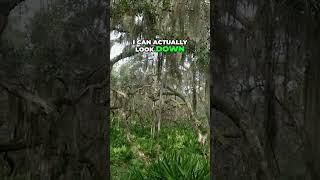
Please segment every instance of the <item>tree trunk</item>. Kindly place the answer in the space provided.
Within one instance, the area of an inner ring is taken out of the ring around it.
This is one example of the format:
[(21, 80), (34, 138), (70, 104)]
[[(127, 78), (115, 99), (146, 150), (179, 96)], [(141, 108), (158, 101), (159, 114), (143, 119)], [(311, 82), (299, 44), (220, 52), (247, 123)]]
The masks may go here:
[(264, 89), (265, 87), (264, 95), (265, 101), (264, 99), (265, 114), (264, 119), (265, 137), (264, 141), (265, 149), (266, 156), (268, 160), (268, 165), (271, 172), (275, 175), (276, 160), (274, 150), (276, 141), (277, 131), (277, 125), (275, 113), (275, 102), (274, 98), (275, 88), (273, 76), (274, 72), (274, 59), (273, 50), (274, 42), (273, 11), (272, 2), (265, 2), (267, 3), (266, 7), (269, 7), (264, 11), (272, 14), (271, 15), (267, 15), (265, 25), (266, 32), (265, 33), (265, 55), (264, 59), (265, 67), (265, 82)]
[(314, 39), (312, 44), (318, 46), (309, 46), (310, 50), (311, 50), (311, 54), (307, 68), (305, 80), (305, 121), (306, 143), (305, 155), (306, 159), (307, 173), (308, 180), (316, 180), (320, 179), (320, 120), (319, 122), (320, 116), (320, 58), (319, 60), (320, 54), (316, 47), (319, 47), (320, 34), (318, 31), (317, 37), (311, 37)]
[[(29, 158), (25, 158), (29, 161), (25, 168), (27, 172), (17, 172), (20, 173), (30, 174), (31, 179), (46, 179), (50, 180), (54, 179), (97, 179), (101, 180), (110, 178), (109, 134), (109, 114), (110, 96), (109, 92), (110, 84), (110, 65), (109, 26), (110, 6), (109, 1), (105, 1), (104, 7), (105, 11), (104, 16), (107, 37), (103, 40), (104, 44), (101, 45), (104, 49), (95, 60), (96, 65), (103, 67), (103, 71), (88, 81), (89, 86), (84, 86), (84, 83), (69, 77), (64, 77), (71, 90), (65, 93), (65, 97), (57, 97), (54, 82), (49, 82), (44, 86), (35, 88), (34, 92), (28, 91), (15, 85), (7, 83), (1, 78), (0, 83), (0, 87), (14, 97), (9, 112), (20, 112), (16, 115), (12, 116), (12, 120), (16, 122), (19, 132), (16, 133), (16, 138), (23, 142), (16, 143), (9, 146), (1, 146), (1, 152), (15, 151), (20, 150), (27, 150), (20, 153)], [(18, 109), (17, 99), (20, 101)], [(0, 6), (2, 11), (2, 6), (1, 1)], [(53, 88), (48, 88), (51, 84)], [(17, 166), (17, 170), (21, 171)]]
[(192, 70), (192, 108), (195, 116), (197, 113), (197, 87), (196, 89), (197, 84), (196, 73), (197, 73), (196, 69), (195, 65), (196, 67), (194, 60), (192, 63), (192, 68), (191, 66)]
[(308, 55), (307, 60), (305, 75), (305, 112), (304, 121), (305, 143), (305, 152), (306, 168), (307, 172), (306, 179), (309, 180), (316, 180), (320, 179), (320, 120), (320, 79), (320, 54), (319, 50), (320, 30), (319, 15), (315, 14), (312, 14), (310, 4), (308, 1), (306, 8), (306, 25), (305, 44)]

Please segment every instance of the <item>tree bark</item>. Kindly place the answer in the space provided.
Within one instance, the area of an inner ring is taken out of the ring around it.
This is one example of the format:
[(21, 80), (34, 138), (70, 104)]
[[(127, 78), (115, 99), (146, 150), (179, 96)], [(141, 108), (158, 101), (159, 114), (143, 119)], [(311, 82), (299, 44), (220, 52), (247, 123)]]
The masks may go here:
[(310, 16), (307, 21), (308, 23), (308, 32), (306, 41), (307, 45), (307, 49), (310, 50), (310, 54), (307, 65), (306, 69), (305, 78), (305, 115), (304, 130), (306, 134), (306, 139), (305, 156), (306, 160), (307, 176), (306, 176), (308, 180), (315, 180), (320, 179), (320, 120), (319, 122), (320, 116), (320, 70), (320, 53), (318, 49), (319, 45), (320, 35), (319, 26), (320, 28), (319, 20), (319, 16), (317, 21)]
[(265, 77), (264, 96), (264, 108), (265, 106), (264, 113), (265, 113), (264, 120), (265, 135), (264, 144), (265, 152), (268, 160), (268, 164), (269, 168), (274, 176), (276, 171), (276, 160), (274, 150), (276, 141), (277, 131), (277, 125), (275, 113), (275, 104), (274, 95), (275, 89), (273, 73), (274, 75), (274, 57), (273, 53), (274, 39), (274, 27), (273, 25), (274, 21), (273, 14), (272, 0), (266, 2), (265, 8), (264, 12), (269, 15), (266, 15), (265, 29), (265, 55), (264, 59), (265, 67), (265, 74), (264, 72)]

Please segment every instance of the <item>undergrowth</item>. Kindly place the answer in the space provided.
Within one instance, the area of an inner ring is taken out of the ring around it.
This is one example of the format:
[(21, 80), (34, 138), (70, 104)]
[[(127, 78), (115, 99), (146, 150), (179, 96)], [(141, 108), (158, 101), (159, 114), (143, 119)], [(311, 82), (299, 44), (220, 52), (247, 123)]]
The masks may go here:
[(208, 143), (201, 145), (197, 142), (197, 137), (190, 124), (186, 122), (182, 121), (179, 123), (164, 122), (161, 128), (159, 137), (152, 138), (150, 131), (151, 124), (137, 120), (130, 124), (130, 131), (134, 145), (138, 147), (151, 161), (147, 162), (132, 151), (133, 144), (128, 142), (127, 137), (128, 133), (119, 119), (115, 119), (112, 124), (111, 139), (111, 167), (112, 179), (129, 180), (127, 179), (138, 180), (156, 179), (163, 180), (196, 180), (205, 180), (209, 179), (209, 150)]

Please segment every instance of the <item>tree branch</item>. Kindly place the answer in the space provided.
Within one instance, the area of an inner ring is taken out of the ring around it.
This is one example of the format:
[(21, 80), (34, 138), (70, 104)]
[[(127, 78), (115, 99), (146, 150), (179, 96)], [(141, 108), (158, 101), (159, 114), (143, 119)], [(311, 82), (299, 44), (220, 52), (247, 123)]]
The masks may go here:
[(231, 108), (234, 107), (229, 103), (222, 99), (217, 96), (213, 95), (210, 100), (211, 100), (210, 104), (212, 108), (213, 108), (222, 113), (231, 119), (236, 126), (243, 131), (244, 131), (241, 126), (240, 123), (241, 116), (240, 114), (242, 113), (238, 112), (235, 108)]
[(234, 12), (232, 11), (228, 11), (229, 14), (236, 20), (244, 27), (248, 30), (251, 28), (252, 24), (252, 22), (242, 14), (238, 11)]
[(218, 111), (222, 113), (231, 119), (232, 121), (241, 131), (242, 136), (243, 136), (250, 146), (250, 148), (255, 155), (259, 158), (261, 171), (262, 170), (267, 176), (270, 176), (270, 170), (267, 165), (267, 162), (265, 154), (264, 149), (257, 134), (253, 128), (250, 128), (246, 121), (251, 117), (246, 113), (243, 113), (239, 111), (230, 103), (224, 100), (217, 96), (213, 95), (211, 95), (210, 100), (210, 108), (216, 109)]
[(6, 152), (13, 151), (17, 151), (26, 149), (30, 147), (33, 147), (41, 145), (41, 144), (42, 143), (38, 142), (34, 144), (29, 144), (25, 142), (10, 142), (6, 143), (0, 144), (0, 152)]
[(185, 104), (188, 110), (188, 112), (191, 120), (192, 118), (193, 122), (193, 126), (195, 130), (198, 134), (198, 135), (202, 135), (202, 134), (197, 124), (198, 120), (194, 114), (192, 107), (190, 103), (190, 102), (187, 101), (185, 96), (172, 88), (166, 85), (164, 85), (164, 89), (165, 88), (170, 91), (168, 92), (163, 92), (163, 95), (173, 95), (179, 97)]
[(125, 58), (130, 57), (136, 54), (135, 49), (133, 48), (129, 48), (131, 49), (128, 49), (123, 52), (122, 53), (111, 60), (110, 65), (111, 67), (116, 63), (121, 60)]
[(47, 114), (52, 113), (50, 112), (54, 111), (54, 106), (50, 103), (46, 101), (40, 97), (30, 93), (24, 90), (19, 89), (8, 84), (6, 82), (0, 81), (0, 87), (7, 91), (9, 93), (16, 96), (21, 98), (29, 102), (33, 103), (42, 108), (43, 111)]
[(25, 0), (0, 0), (0, 14), (7, 16), (9, 15), (10, 11), (14, 9), (17, 5), (24, 1)]
[(113, 88), (110, 89), (117, 94), (121, 95), (123, 98), (128, 99), (128, 95), (125, 93), (121, 91), (117, 90)]

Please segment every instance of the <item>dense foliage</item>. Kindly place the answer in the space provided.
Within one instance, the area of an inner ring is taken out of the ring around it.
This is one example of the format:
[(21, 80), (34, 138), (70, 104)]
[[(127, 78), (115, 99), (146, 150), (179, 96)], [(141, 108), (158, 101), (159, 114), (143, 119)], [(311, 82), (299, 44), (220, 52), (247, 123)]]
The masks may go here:
[[(134, 179), (184, 179), (208, 179), (209, 175), (209, 166), (208, 162), (209, 158), (209, 154), (208, 143), (202, 145), (197, 142), (197, 138), (192, 129), (188, 123), (172, 123), (168, 122), (163, 124), (162, 131), (158, 139), (152, 139), (150, 132), (150, 125), (143, 123), (138, 119), (133, 120), (131, 135), (134, 142), (132, 145), (127, 139), (127, 133), (122, 122), (115, 116), (112, 124), (111, 141), (111, 151), (112, 177), (115, 179)], [(139, 151), (144, 154), (145, 158), (140, 157), (134, 153), (134, 148), (139, 148)], [(157, 143), (159, 143), (161, 149), (158, 155)]]

